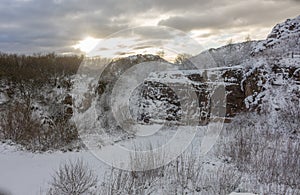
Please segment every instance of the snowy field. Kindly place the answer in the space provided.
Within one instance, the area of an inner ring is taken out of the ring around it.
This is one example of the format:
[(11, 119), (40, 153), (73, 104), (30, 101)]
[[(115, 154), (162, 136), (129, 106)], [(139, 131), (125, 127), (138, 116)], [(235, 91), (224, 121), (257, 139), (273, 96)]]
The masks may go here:
[(88, 151), (72, 152), (61, 152), (45, 153), (41, 154), (18, 150), (16, 146), (12, 146), (5, 144), (0, 144), (0, 186), (1, 190), (7, 191), (13, 195), (38, 195), (45, 194), (53, 173), (57, 170), (61, 163), (67, 162), (71, 160), (83, 159), (90, 166), (101, 176), (103, 175), (106, 169), (109, 170), (109, 166), (106, 165), (99, 160)]
[[(60, 165), (64, 163), (81, 159), (98, 175), (99, 182), (103, 182), (104, 175), (110, 171), (111, 167), (100, 160), (91, 152), (87, 150), (82, 150), (78, 152), (58, 152), (34, 153), (23, 150), (19, 146), (6, 143), (0, 143), (0, 189), (6, 193), (14, 195), (37, 195), (46, 194), (53, 175)], [(154, 133), (154, 134), (149, 137), (141, 137), (116, 143), (123, 147), (144, 146), (151, 142), (159, 144), (162, 144), (170, 139), (178, 131), (169, 129), (165, 129)], [(196, 145), (200, 146), (200, 140), (204, 133), (207, 129), (204, 127), (198, 127), (198, 132), (190, 145)], [(116, 156), (113, 145), (109, 145), (100, 150), (109, 152)], [(183, 141), (181, 137), (177, 142)], [(152, 128), (157, 128), (157, 126), (153, 126)], [(211, 137), (207, 140), (213, 140)]]

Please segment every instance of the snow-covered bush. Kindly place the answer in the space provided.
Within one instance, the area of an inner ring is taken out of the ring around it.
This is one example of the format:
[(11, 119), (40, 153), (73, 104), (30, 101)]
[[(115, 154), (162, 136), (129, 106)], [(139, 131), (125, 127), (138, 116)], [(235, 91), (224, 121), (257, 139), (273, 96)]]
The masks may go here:
[[(289, 132), (291, 131), (279, 131), (278, 126), (284, 129), (290, 127), (290, 123), (285, 124), (293, 114), (292, 109), (286, 116), (286, 118), (282, 118), (271, 125), (270, 120), (271, 116), (267, 113), (263, 112), (259, 114), (255, 113), (248, 113), (235, 118), (233, 122), (227, 127), (227, 131), (234, 131), (233, 137), (229, 137), (228, 141), (223, 140), (223, 144), (221, 147), (223, 158), (227, 159), (238, 167), (239, 170), (254, 177), (257, 183), (256, 189), (258, 189), (262, 186), (267, 186), (271, 184), (277, 184), (283, 189), (289, 188), (293, 191), (300, 189), (300, 180), (299, 176), (300, 172), (300, 140), (298, 136), (293, 136)], [(272, 194), (273, 188), (272, 191), (268, 191), (268, 194)], [(267, 192), (265, 188), (263, 192)], [(279, 123), (283, 126), (278, 125)]]
[(105, 178), (105, 182), (102, 183), (101, 190), (101, 194), (113, 195), (116, 194), (128, 194), (132, 195), (147, 194), (155, 194), (160, 185), (160, 181), (163, 177), (164, 172), (160, 169), (156, 170), (141, 171), (135, 172), (137, 171), (129, 171), (118, 169), (112, 169), (110, 175)]
[(28, 145), (33, 144), (35, 140), (37, 140), (40, 136), (40, 132), (39, 128), (40, 126), (39, 121), (32, 117), (32, 111), (30, 107), (30, 100), (28, 99), (24, 102), (15, 101), (12, 105), (8, 107), (6, 111), (1, 113), (0, 124), (0, 139), (9, 140), (11, 140), (17, 143), (19, 143), (23, 145)]
[(195, 154), (187, 153), (188, 152), (184, 153), (175, 160), (169, 170), (170, 172), (170, 176), (174, 182), (175, 185), (170, 190), (174, 191), (175, 194), (183, 194), (187, 192), (200, 192), (201, 190), (201, 183), (204, 171), (202, 165), (201, 165), (199, 160)]
[[(155, 163), (161, 164), (164, 159), (164, 153), (156, 154), (151, 152), (143, 153), (138, 152), (136, 147), (135, 150), (130, 158), (130, 164), (132, 168), (132, 171), (130, 171), (113, 168), (109, 174), (104, 180), (106, 181), (102, 183), (101, 192), (100, 194), (128, 194), (133, 195), (148, 194), (156, 194), (157, 190), (161, 184), (165, 174), (165, 166), (157, 168), (152, 168), (158, 165)], [(150, 144), (145, 146), (151, 151), (153, 146)]]
[(193, 152), (188, 151), (184, 153), (180, 156), (174, 161), (170, 163), (166, 170), (165, 184), (165, 188), (164, 192), (172, 194), (218, 194), (223, 195), (228, 194), (232, 192), (236, 189), (240, 182), (240, 175), (239, 171), (235, 168), (230, 166), (216, 165), (217, 164), (210, 165), (210, 163), (206, 162)]
[(211, 166), (202, 161), (195, 152), (187, 151), (166, 165), (160, 168), (142, 171), (127, 171), (113, 168), (109, 174), (105, 177), (100, 189), (100, 194), (114, 195), (115, 194), (128, 194), (132, 195), (149, 194), (206, 194), (217, 194), (224, 195), (230, 193), (236, 189), (240, 182), (240, 174), (235, 167), (214, 165), (215, 167), (208, 169), (207, 166)]
[(60, 166), (60, 167), (55, 173), (51, 182), (49, 192), (48, 190), (48, 195), (75, 195), (92, 194), (94, 193), (97, 186), (98, 179), (95, 175), (93, 171), (81, 160), (75, 160), (77, 161), (73, 162), (66, 163)]
[(25, 97), (20, 100), (15, 100), (7, 105), (5, 111), (1, 112), (0, 125), (0, 140), (10, 140), (15, 143), (23, 145), (26, 149), (33, 150), (37, 150), (41, 151), (52, 149), (60, 149), (73, 142), (78, 140), (78, 133), (76, 128), (74, 124), (68, 120), (64, 118), (60, 117), (56, 117), (41, 119), (34, 111), (33, 100), (29, 97)]
[(269, 126), (272, 127), (273, 131), (279, 132), (281, 133), (288, 134), (291, 136), (299, 136), (300, 132), (300, 120), (299, 122), (300, 114), (300, 85), (295, 83), (297, 82), (289, 79), (285, 80), (278, 80), (281, 78), (276, 78), (278, 79), (272, 82), (278, 82), (281, 84), (278, 86), (267, 85), (265, 95), (262, 99), (262, 102), (260, 106), (261, 113), (268, 116), (266, 121)]

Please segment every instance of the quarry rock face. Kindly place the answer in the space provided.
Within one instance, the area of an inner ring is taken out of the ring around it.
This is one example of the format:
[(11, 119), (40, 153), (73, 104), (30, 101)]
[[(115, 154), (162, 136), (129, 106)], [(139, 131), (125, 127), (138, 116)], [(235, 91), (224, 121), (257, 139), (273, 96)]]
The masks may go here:
[(273, 67), (269, 72), (263, 67), (257, 68), (249, 74), (245, 74), (245, 67), (237, 66), (236, 67), (201, 70), (193, 70), (162, 72), (155, 73), (149, 76), (144, 82), (140, 94), (139, 110), (137, 120), (142, 123), (163, 123), (166, 121), (174, 122), (185, 125), (191, 124), (198, 125), (204, 125), (213, 120), (220, 118), (225, 119), (225, 122), (229, 122), (231, 118), (240, 113), (252, 109), (256, 107), (249, 107), (246, 100), (250, 97), (254, 99), (259, 103), (263, 91), (265, 90), (264, 85), (267, 81), (271, 86), (281, 85), (280, 79), (290, 79), (294, 81), (299, 81), (299, 70), (294, 67)]
[(145, 81), (140, 94), (141, 95), (139, 107), (140, 113), (138, 120), (144, 123), (162, 123), (165, 121), (174, 121), (180, 124), (193, 124), (197, 125), (206, 124), (213, 118), (229, 118), (234, 116), (245, 109), (244, 101), (245, 97), (245, 94), (239, 84), (242, 78), (242, 71), (240, 67), (234, 67), (230, 68), (224, 68), (201, 70), (193, 70), (164, 72), (156, 73), (150, 76)]

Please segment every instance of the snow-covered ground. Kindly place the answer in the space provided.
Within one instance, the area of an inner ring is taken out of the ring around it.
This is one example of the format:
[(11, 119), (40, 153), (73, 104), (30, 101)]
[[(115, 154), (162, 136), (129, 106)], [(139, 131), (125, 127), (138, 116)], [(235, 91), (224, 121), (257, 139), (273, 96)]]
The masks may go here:
[[(20, 146), (7, 143), (0, 143), (0, 190), (11, 193), (13, 195), (37, 195), (46, 194), (53, 175), (60, 165), (67, 162), (82, 159), (98, 176), (99, 182), (103, 182), (104, 175), (111, 170), (111, 166), (100, 160), (95, 156), (95, 152), (91, 152), (88, 150), (82, 150), (78, 152), (58, 152), (34, 153), (22, 150)], [(165, 128), (159, 129), (157, 125), (154, 125), (146, 128), (150, 129), (149, 133), (154, 133), (150, 136), (142, 136), (129, 140), (125, 140), (114, 144), (131, 149), (137, 149), (134, 147), (147, 147), (149, 143), (154, 145), (159, 144), (164, 144), (174, 137), (175, 143), (179, 142), (182, 143), (188, 141), (187, 143), (200, 146), (200, 140), (207, 129), (206, 127), (197, 127), (197, 132), (192, 131), (195, 135), (195, 139), (189, 143), (189, 140), (181, 140), (186, 137), (182, 136), (176, 137), (176, 132), (178, 135), (178, 128), (172, 129)], [(109, 153), (113, 156), (117, 156), (122, 154), (116, 154), (113, 145), (108, 145), (100, 149), (103, 151)], [(187, 127), (181, 127), (180, 129), (185, 131)], [(187, 136), (188, 139), (192, 137)], [(178, 147), (181, 144), (177, 144)], [(156, 132), (157, 128), (159, 131)]]
[(99, 176), (103, 176), (104, 172), (110, 168), (106, 165), (103, 162), (96, 158), (93, 154), (88, 151), (83, 150), (79, 152), (66, 152), (41, 153), (33, 153), (26, 151), (20, 151), (16, 146), (12, 146), (7, 144), (0, 144), (0, 190), (10, 193), (13, 195), (39, 195), (46, 194), (46, 191), (54, 173), (62, 163), (70, 161), (79, 159), (83, 159)]

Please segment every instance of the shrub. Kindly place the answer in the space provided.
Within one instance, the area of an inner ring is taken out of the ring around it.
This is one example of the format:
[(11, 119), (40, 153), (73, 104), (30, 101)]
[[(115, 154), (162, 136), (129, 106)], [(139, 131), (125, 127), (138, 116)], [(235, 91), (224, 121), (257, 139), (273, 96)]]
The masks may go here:
[(73, 162), (66, 163), (60, 166), (60, 167), (55, 173), (52, 180), (53, 180), (50, 185), (51, 186), (48, 192), (49, 195), (74, 195), (91, 194), (94, 189), (97, 185), (98, 179), (94, 174), (92, 170), (90, 170), (88, 166), (84, 164), (82, 160), (75, 160), (77, 161)]
[[(300, 147), (300, 139), (296, 137), (292, 137), (289, 135), (289, 131), (274, 131), (272, 127), (268, 124), (265, 124), (269, 115), (260, 115), (253, 113), (237, 117), (233, 123), (227, 128), (232, 129), (237, 129), (237, 133), (222, 145), (221, 151), (225, 156), (227, 158), (237, 166), (239, 170), (250, 175), (253, 175), (256, 181), (258, 186), (268, 186), (276, 184), (277, 186), (281, 186), (281, 189), (289, 189), (291, 193), (300, 188), (300, 157), (299, 159), (300, 153), (299, 151)], [(277, 190), (273, 187), (264, 188), (264, 192), (269, 188), (269, 193), (273, 194)], [(260, 187), (256, 187), (258, 190)]]
[(4, 139), (8, 139), (20, 144), (25, 145), (29, 145), (33, 142), (39, 138), (40, 134), (40, 129), (39, 131), (40, 126), (39, 122), (32, 117), (32, 111), (30, 108), (30, 100), (27, 99), (26, 102), (22, 102), (16, 101), (12, 103), (14, 104), (9, 105), (8, 108), (5, 113), (1, 113), (0, 126), (1, 137)]
[(70, 121), (60, 116), (55, 116), (48, 120), (48, 123), (43, 123), (43, 119), (35, 115), (32, 106), (31, 98), (26, 97), (21, 100), (15, 100), (6, 105), (6, 110), (1, 113), (0, 124), (0, 139), (13, 141), (15, 143), (20, 144), (30, 150), (42, 150), (42, 151), (50, 149), (60, 149), (65, 146), (72, 143), (74, 141), (78, 140), (78, 133), (75, 125)]
[[(195, 152), (188, 151), (185, 152), (176, 159), (165, 166), (156, 169), (141, 171), (127, 171), (113, 168), (109, 174), (105, 178), (101, 186), (101, 190), (100, 194), (112, 195), (117, 194), (126, 194), (133, 195), (148, 194), (146, 195), (155, 194), (218, 194), (223, 195), (230, 193), (236, 189), (240, 182), (241, 174), (236, 169), (229, 166), (220, 166), (216, 165), (215, 169), (207, 170), (203, 162)], [(155, 156), (148, 152), (148, 159), (155, 159), (161, 162), (161, 157)], [(132, 164), (137, 164), (136, 160), (137, 156), (132, 160)], [(140, 168), (141, 159), (138, 159), (138, 164)], [(147, 169), (149, 165), (148, 162), (145, 162)]]
[[(163, 153), (161, 154), (155, 154), (151, 152), (147, 153), (139, 153), (136, 148), (131, 157), (130, 155), (130, 164), (132, 167), (132, 171), (123, 170), (119, 169), (112, 168), (112, 169), (109, 175), (102, 184), (101, 194), (108, 194), (112, 195), (117, 194), (127, 194), (131, 195), (150, 194), (155, 194), (157, 188), (160, 184), (161, 180), (164, 178), (165, 170), (164, 166), (154, 169), (152, 167), (156, 167), (157, 163), (161, 164), (164, 157), (165, 157)], [(147, 145), (149, 150), (153, 149), (151, 144)]]

